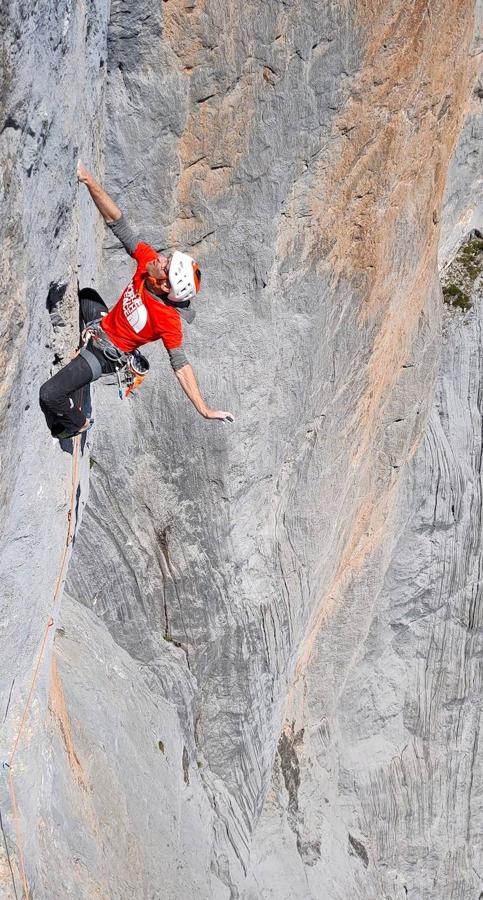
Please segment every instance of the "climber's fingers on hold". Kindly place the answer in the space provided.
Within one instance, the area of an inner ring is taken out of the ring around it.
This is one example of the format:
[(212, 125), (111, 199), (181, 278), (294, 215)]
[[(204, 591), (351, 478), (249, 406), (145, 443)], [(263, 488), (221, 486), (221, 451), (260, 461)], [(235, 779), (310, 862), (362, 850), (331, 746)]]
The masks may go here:
[(77, 178), (81, 183), (85, 183), (89, 176), (89, 172), (80, 159), (79, 158), (77, 165), (77, 171), (76, 169)]

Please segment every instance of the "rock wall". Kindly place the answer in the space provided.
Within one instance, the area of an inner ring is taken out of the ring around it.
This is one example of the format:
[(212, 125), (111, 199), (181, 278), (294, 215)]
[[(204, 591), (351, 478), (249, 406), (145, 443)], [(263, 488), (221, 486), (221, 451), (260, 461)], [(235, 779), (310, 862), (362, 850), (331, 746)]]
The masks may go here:
[[(0, 870), (1, 897), (21, 896), (18, 841), (16, 837), (11, 798), (7, 789), (7, 763), (15, 746), (38, 653), (49, 621), (46, 660), (52, 655), (53, 636), (59, 621), (59, 604), (53, 600), (63, 565), (68, 527), (67, 510), (71, 494), (72, 452), (62, 452), (46, 431), (38, 405), (39, 386), (73, 351), (78, 339), (77, 276), (96, 278), (100, 256), (98, 223), (87, 201), (77, 193), (74, 165), (80, 150), (98, 160), (103, 148), (103, 74), (106, 58), (107, 7), (63, 2), (57, 3), (6, 2), (0, 12), (0, 159), (2, 210), (0, 221), (0, 264), (3, 288), (1, 301), (0, 352), (3, 374), (0, 396), (1, 519), (0, 532), (1, 629), (0, 634), (2, 727), (0, 808), (5, 832)], [(52, 835), (53, 822), (50, 801), (41, 809), (40, 790), (49, 775), (45, 765), (49, 746), (44, 722), (49, 664), (42, 666), (20, 741), (13, 775), (17, 794), (20, 833), (31, 887), (38, 884), (40, 834), (47, 820)], [(88, 468), (87, 457), (80, 459), (72, 525), (79, 521), (86, 495)], [(16, 881), (15, 896), (6, 846)]]
[[(424, 555), (433, 548), (431, 527), (417, 552), (411, 549), (426, 525), (413, 503), (437, 482), (425, 438), (438, 423), (431, 408), (441, 346), (441, 300), (436, 264), (447, 170), (475, 79), (473, 1), (316, 3), (165, 2), (159, 6), (112, 0), (110, 8), (12, 6), (4, 40), (22, 76), (2, 93), (9, 102), (0, 145), (9, 204), (2, 262), (7, 279), (21, 253), (22, 265), (7, 301), (2, 353), (9, 361), (11, 408), (3, 411), (4, 637), (7, 755), (18, 727), (36, 651), (51, 601), (65, 531), (70, 459), (47, 438), (34, 398), (51, 362), (74, 342), (76, 275), (113, 303), (131, 271), (131, 262), (108, 235), (100, 256), (100, 224), (73, 175), (79, 151), (147, 240), (164, 247), (192, 247), (203, 268), (203, 295), (185, 343), (207, 401), (234, 409), (235, 427), (203, 421), (181, 394), (162, 348), (149, 348), (152, 373), (137, 396), (123, 403), (106, 381), (95, 386), (95, 429), (84, 449), (78, 511), (90, 493), (76, 535), (55, 643), (51, 641), (15, 770), (28, 881), (36, 897), (125, 897), (306, 898), (437, 896), (473, 896), (471, 843), (476, 844), (477, 783), (476, 706), (460, 736), (455, 716), (474, 696), (455, 679), (466, 638), (444, 644), (455, 618), (450, 589), (436, 602), (438, 564)], [(478, 302), (467, 319), (452, 319), (443, 352), (466, 370), (478, 347)], [(15, 878), (19, 852), (7, 794), (1, 804)], [(53, 326), (43, 304), (51, 283), (68, 287), (49, 294), (67, 327)], [(453, 226), (466, 204), (462, 161), (457, 201), (448, 200)], [(46, 66), (57, 63), (56, 89), (47, 91), (36, 43)], [(452, 663), (442, 687), (439, 660), (448, 645)], [(438, 442), (458, 430), (439, 421)], [(453, 797), (459, 805), (454, 824), (446, 826)], [(6, 892), (12, 883), (7, 860), (1, 874)], [(459, 416), (477, 418), (473, 399)], [(428, 644), (427, 619), (438, 634)], [(459, 527), (468, 530), (471, 504)], [(450, 740), (449, 763), (439, 758)], [(26, 305), (32, 290), (41, 302)], [(480, 547), (472, 538), (474, 566)], [(27, 310), (19, 330), (17, 310)]]
[[(300, 707), (288, 721), (279, 742), (271, 786), (253, 841), (252, 870), (247, 898), (385, 897), (430, 900), (438, 896), (461, 900), (480, 896), (482, 847), (480, 821), (483, 798), (480, 739), (481, 701), (481, 590), (479, 572), (481, 556), (481, 322), (483, 295), (480, 273), (467, 313), (449, 305), (445, 310), (440, 374), (424, 440), (408, 465), (399, 498), (394, 532), (395, 542), (381, 582), (369, 585), (363, 574), (351, 585), (351, 592), (367, 610), (363, 640), (354, 641), (354, 617), (335, 610), (320, 635), (304, 679), (303, 719)], [(341, 647), (348, 644), (351, 656), (345, 671), (340, 672)], [(478, 263), (483, 272), (483, 250)]]
[(454, 254), (456, 249), (472, 229), (481, 226), (483, 212), (481, 207), (482, 187), (482, 126), (481, 105), (483, 98), (483, 79), (481, 57), (483, 34), (483, 4), (478, 0), (475, 6), (475, 31), (470, 53), (470, 64), (473, 70), (472, 85), (468, 98), (465, 111), (465, 121), (449, 167), (441, 229), (439, 255), (442, 268)]
[[(482, 550), (479, 521), (481, 426), (480, 377), (483, 254), (481, 250), (451, 264), (455, 248), (472, 227), (481, 226), (481, 143), (481, 101), (479, 97), (482, 8), (477, 5), (470, 58), (474, 74), (468, 114), (450, 165), (442, 215), (440, 258), (446, 284), (455, 282), (469, 294), (469, 304), (445, 295), (439, 369), (433, 402), (423, 441), (403, 471), (395, 518), (386, 538), (395, 540), (379, 571), (383, 579), (375, 581), (370, 564), (352, 578), (343, 603), (354, 597), (365, 615), (363, 640), (354, 640), (354, 609), (335, 609), (317, 637), (307, 669), (300, 668), (296, 697), (303, 696), (298, 710), (290, 703), (285, 727), (280, 738), (270, 790), (253, 841), (249, 898), (365, 897), (418, 898), (470, 898), (481, 896), (481, 836), (478, 824), (481, 804), (479, 729), (479, 608), (478, 568)], [(349, 665), (343, 669), (344, 654), (350, 655)]]

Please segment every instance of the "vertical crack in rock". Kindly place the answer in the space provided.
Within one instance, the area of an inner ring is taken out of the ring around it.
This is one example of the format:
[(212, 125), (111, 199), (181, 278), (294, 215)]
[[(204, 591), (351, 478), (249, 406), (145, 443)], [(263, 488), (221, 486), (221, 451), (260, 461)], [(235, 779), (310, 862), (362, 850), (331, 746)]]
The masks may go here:
[(56, 660), (54, 655), (52, 661), (49, 696), (49, 711), (56, 722), (59, 729), (68, 759), (69, 765), (76, 781), (83, 790), (87, 790), (86, 777), (75, 749), (61, 680), (59, 674)]
[(289, 732), (283, 730), (278, 743), (278, 752), (280, 760), (280, 765), (289, 800), (288, 808), (290, 813), (295, 814), (298, 812), (298, 791), (300, 784), (300, 767), (296, 751), (296, 747), (301, 745), (303, 741), (303, 729), (295, 734), (293, 722)]
[(182, 760), (183, 776), (184, 784), (189, 785), (190, 784), (189, 771), (189, 764), (188, 751), (185, 745), (183, 748)]
[(278, 754), (280, 758), (280, 765), (286, 790), (288, 794), (288, 805), (289, 811), (293, 814), (298, 812), (298, 790), (300, 786), (300, 767), (295, 747), (302, 743), (304, 735), (303, 730), (294, 735), (294, 727), (293, 723), (289, 732), (283, 731), (278, 742)]
[(369, 859), (367, 851), (365, 847), (362, 842), (353, 837), (350, 833), (348, 837), (349, 845), (349, 852), (358, 856), (361, 860), (365, 868), (367, 868), (369, 864)]
[(295, 835), (297, 850), (305, 866), (314, 866), (321, 857), (321, 839), (310, 837), (305, 823), (303, 811), (299, 805), (299, 792), (301, 781), (301, 770), (299, 755), (303, 747), (304, 729), (296, 732), (293, 723), (284, 729), (279, 739), (277, 748), (280, 768), (288, 798), (287, 816), (290, 827)]

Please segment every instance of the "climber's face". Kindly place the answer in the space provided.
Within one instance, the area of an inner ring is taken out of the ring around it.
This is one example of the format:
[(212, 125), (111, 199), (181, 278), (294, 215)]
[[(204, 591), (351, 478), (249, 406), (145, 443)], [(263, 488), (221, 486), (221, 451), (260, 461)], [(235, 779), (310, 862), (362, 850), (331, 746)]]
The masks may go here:
[(156, 259), (147, 264), (146, 269), (152, 286), (164, 293), (169, 293), (170, 289), (170, 284), (168, 275), (171, 258), (160, 254)]

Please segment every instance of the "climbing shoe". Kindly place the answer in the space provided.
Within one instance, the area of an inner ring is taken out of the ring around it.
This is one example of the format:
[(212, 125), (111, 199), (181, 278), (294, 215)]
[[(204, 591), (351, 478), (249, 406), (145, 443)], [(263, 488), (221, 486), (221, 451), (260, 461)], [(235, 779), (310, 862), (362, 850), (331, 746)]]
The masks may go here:
[(66, 427), (59, 432), (52, 432), (52, 436), (59, 440), (64, 440), (72, 438), (84, 433), (90, 430), (94, 423), (94, 419), (87, 419), (86, 423), (82, 427), (76, 431), (72, 431)]

